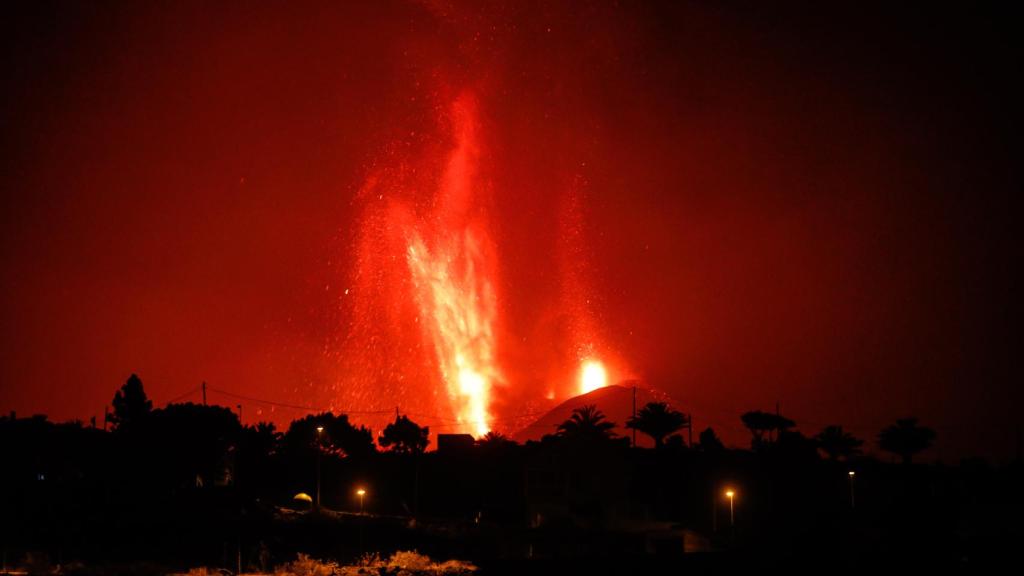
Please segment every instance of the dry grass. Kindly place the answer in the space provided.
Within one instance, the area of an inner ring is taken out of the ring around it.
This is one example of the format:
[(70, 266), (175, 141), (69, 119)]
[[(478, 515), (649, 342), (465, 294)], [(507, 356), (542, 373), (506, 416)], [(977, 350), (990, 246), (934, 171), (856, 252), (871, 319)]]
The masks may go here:
[(274, 576), (331, 576), (341, 573), (339, 570), (339, 565), (333, 562), (323, 562), (300, 553), (295, 561), (287, 563), (276, 568), (274, 572)]
[[(414, 551), (400, 551), (383, 560), (378, 553), (364, 554), (355, 565), (343, 565), (330, 561), (322, 561), (300, 553), (294, 561), (277, 566), (273, 572), (273, 576), (467, 576), (478, 570), (476, 566), (469, 562), (457, 560), (448, 560), (444, 562), (436, 562), (429, 557)], [(229, 572), (219, 569), (203, 567), (197, 567), (180, 576), (223, 576)]]
[(461, 576), (471, 574), (477, 569), (475, 565), (465, 561), (453, 560), (437, 563), (427, 556), (414, 551), (398, 551), (385, 560), (376, 553), (366, 554), (360, 558), (356, 565), (341, 566), (333, 562), (323, 562), (302, 554), (294, 561), (279, 566), (274, 572), (274, 576), (360, 576), (384, 574), (399, 576)]

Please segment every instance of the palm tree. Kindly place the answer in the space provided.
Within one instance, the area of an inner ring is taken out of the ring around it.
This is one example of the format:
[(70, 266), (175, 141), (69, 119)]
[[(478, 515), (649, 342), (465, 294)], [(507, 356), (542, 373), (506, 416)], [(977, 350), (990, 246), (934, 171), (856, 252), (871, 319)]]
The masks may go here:
[(895, 424), (883, 429), (878, 438), (880, 449), (900, 456), (905, 464), (910, 464), (914, 455), (930, 447), (934, 442), (936, 435), (935, 431), (927, 427), (919, 426), (916, 418), (911, 417), (897, 420)]
[(662, 448), (666, 437), (686, 426), (688, 422), (686, 415), (670, 408), (666, 402), (650, 402), (640, 409), (636, 415), (628, 420), (626, 426), (637, 430), (646, 435), (650, 436), (654, 441), (656, 450)]
[(586, 440), (606, 440), (612, 437), (615, 424), (606, 420), (604, 414), (598, 410), (595, 405), (586, 405), (574, 410), (570, 418), (557, 426), (557, 435), (563, 438)]
[(478, 440), (476, 442), (479, 447), (485, 450), (499, 450), (516, 444), (515, 442), (499, 432), (490, 431)]
[(475, 442), (481, 446), (503, 446), (512, 442), (508, 437), (494, 430), (491, 430), (480, 439)]
[(863, 445), (863, 441), (844, 431), (841, 426), (833, 425), (823, 429), (815, 438), (821, 451), (825, 453), (830, 460), (848, 459), (861, 453), (860, 447)]

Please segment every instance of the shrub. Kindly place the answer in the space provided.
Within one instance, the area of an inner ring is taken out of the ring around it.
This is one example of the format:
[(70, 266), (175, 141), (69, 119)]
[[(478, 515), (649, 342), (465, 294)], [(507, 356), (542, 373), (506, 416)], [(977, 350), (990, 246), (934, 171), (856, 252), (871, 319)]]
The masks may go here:
[(280, 566), (275, 569), (275, 576), (332, 576), (338, 572), (338, 564), (331, 562), (323, 562), (310, 557), (307, 555), (300, 553), (295, 561), (290, 562)]

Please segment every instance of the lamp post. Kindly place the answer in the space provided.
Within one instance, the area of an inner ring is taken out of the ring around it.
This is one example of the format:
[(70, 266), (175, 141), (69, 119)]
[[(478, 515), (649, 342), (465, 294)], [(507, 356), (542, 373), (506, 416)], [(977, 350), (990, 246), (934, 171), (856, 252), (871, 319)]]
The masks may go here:
[(855, 471), (852, 470), (848, 472), (850, 488), (850, 501), (851, 509), (855, 508)]
[(366, 492), (366, 490), (360, 487), (356, 492), (359, 498), (360, 506), (360, 514), (363, 514), (364, 508), (364, 499)]
[(317, 436), (317, 453), (316, 478), (315, 509), (319, 511), (320, 505), (321, 466), (322, 439), (323, 426), (316, 426)]
[(734, 528), (734, 504), (735, 490), (729, 489), (724, 493), (729, 500), (730, 506), (730, 528)]
[[(361, 518), (357, 523), (359, 527), (358, 531), (359, 537), (359, 548), (361, 553), (365, 553), (363, 531), (363, 524), (365, 523), (365, 519)], [(364, 513), (364, 498), (367, 492), (364, 488), (360, 487), (355, 492), (359, 499), (360, 506), (359, 511), (360, 516), (362, 517)]]

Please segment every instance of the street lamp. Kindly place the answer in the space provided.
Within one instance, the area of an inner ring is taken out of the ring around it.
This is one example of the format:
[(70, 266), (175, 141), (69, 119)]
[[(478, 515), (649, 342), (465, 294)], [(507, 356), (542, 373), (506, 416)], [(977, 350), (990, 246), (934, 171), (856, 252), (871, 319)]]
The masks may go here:
[[(364, 498), (366, 494), (366, 490), (361, 487), (356, 489), (356, 494), (359, 498), (360, 506), (359, 513), (361, 517), (363, 514), (363, 510)], [(363, 536), (363, 524), (365, 523), (365, 519), (358, 520), (359, 530), (358, 529), (359, 537), (359, 547), (361, 551), (364, 551)]]
[(855, 489), (854, 485), (855, 475), (855, 471), (851, 470), (848, 474), (850, 486), (850, 501), (851, 509), (855, 507)]
[(322, 434), (324, 429), (322, 425), (316, 427), (317, 435), (317, 450), (316, 481), (316, 503), (315, 508), (319, 510), (321, 501), (320, 498), (321, 472)]
[(725, 495), (729, 500), (730, 504), (730, 528), (734, 527), (734, 503), (735, 491), (731, 489), (726, 490)]
[(360, 487), (356, 492), (359, 498), (360, 504), (360, 514), (363, 514), (364, 506), (364, 499), (366, 492), (366, 490)]

